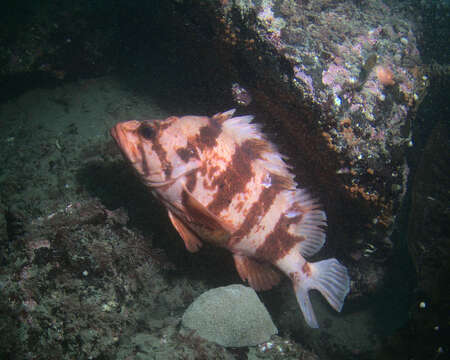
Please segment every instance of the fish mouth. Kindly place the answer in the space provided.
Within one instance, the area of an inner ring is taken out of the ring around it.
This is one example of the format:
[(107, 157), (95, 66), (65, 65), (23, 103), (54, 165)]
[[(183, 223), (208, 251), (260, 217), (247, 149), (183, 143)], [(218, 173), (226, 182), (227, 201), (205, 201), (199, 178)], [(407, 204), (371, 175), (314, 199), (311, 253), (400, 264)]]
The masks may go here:
[(140, 126), (140, 122), (135, 120), (131, 120), (126, 122), (118, 123), (113, 127), (111, 128), (110, 132), (111, 136), (119, 143), (117, 144), (121, 145), (123, 139), (126, 139), (126, 133), (132, 132), (137, 130)]
[(115, 141), (124, 157), (129, 160), (132, 164), (134, 163), (133, 158), (133, 151), (130, 147), (130, 143), (133, 144), (133, 143), (128, 135), (130, 132), (135, 130), (139, 125), (139, 121), (127, 121), (129, 122), (115, 124), (115, 126), (111, 128), (110, 133)]
[(120, 149), (122, 150), (123, 146), (122, 145), (122, 141), (125, 135), (124, 134), (120, 124), (116, 124), (115, 126), (110, 129), (110, 133), (113, 138)]
[(125, 132), (126, 132), (122, 123), (118, 123), (113, 127), (111, 128), (110, 133), (112, 137), (113, 137), (120, 149), (122, 149), (124, 144), (125, 144), (126, 136)]
[(128, 154), (123, 145), (125, 136), (119, 126), (121, 124), (117, 124), (117, 125), (112, 128), (111, 127), (110, 133), (111, 135), (115, 141), (123, 157), (128, 160), (131, 161), (129, 154)]
[(116, 127), (117, 125), (115, 126), (110, 129), (110, 133), (111, 135), (115, 140), (117, 143), (118, 139)]
[(144, 179), (146, 185), (147, 185), (152, 188), (156, 188), (160, 187), (169, 186), (171, 185), (178, 180), (178, 178), (174, 178), (166, 181), (158, 182), (147, 181), (149, 180)]
[(165, 181), (157, 182), (153, 182), (149, 180), (145, 179), (144, 178), (144, 183), (150, 187), (155, 188), (167, 186), (169, 186), (176, 182), (179, 179), (190, 174), (191, 173), (195, 172), (197, 169), (198, 168), (194, 168), (184, 172), (175, 177)]

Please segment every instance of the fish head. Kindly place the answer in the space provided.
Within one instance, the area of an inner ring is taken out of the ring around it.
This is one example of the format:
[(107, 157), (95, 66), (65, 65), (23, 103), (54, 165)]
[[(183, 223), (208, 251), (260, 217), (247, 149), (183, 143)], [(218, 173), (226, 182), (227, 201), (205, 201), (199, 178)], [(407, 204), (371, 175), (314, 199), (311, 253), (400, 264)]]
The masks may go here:
[(166, 185), (172, 183), (182, 176), (199, 167), (200, 163), (198, 152), (194, 145), (189, 142), (192, 130), (195, 127), (183, 118), (174, 117), (170, 117), (164, 120), (144, 120), (142, 121), (132, 120), (116, 124), (111, 130), (111, 134), (124, 156), (132, 166), (145, 184), (151, 187), (157, 187)]

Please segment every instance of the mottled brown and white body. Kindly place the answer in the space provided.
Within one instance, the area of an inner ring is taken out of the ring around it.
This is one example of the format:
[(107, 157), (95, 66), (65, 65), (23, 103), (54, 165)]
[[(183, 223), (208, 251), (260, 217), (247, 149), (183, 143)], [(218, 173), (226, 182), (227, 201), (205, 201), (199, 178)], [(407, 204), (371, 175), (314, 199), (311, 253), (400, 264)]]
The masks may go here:
[(204, 241), (226, 248), (232, 252), (237, 270), (241, 278), (257, 290), (269, 289), (281, 280), (280, 270), (292, 280), (297, 299), (307, 322), (312, 328), (318, 326), (308, 295), (309, 289), (317, 289), (323, 294), (333, 308), (340, 311), (349, 289), (349, 279), (346, 268), (334, 258), (313, 263), (307, 262), (304, 257), (313, 255), (323, 246), (325, 239), (326, 215), (304, 189), (298, 188), (293, 176), (277, 150), (264, 136), (257, 125), (251, 123), (252, 116), (233, 117), (233, 110), (210, 117), (193, 116), (171, 117), (164, 120), (130, 121), (118, 124), (110, 131), (125, 156), (151, 191), (166, 206), (170, 219), (184, 241), (187, 249), (192, 252), (198, 251)]

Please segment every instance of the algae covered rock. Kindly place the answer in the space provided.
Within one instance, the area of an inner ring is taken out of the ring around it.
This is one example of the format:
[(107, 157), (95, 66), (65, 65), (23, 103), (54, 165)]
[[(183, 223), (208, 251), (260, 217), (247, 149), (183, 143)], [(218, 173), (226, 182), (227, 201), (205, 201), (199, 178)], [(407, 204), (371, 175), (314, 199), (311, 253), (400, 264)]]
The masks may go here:
[(198, 297), (188, 308), (183, 316), (182, 322), (183, 326), (196, 331), (198, 335), (210, 341), (216, 342), (220, 345), (230, 347), (237, 347), (257, 345), (268, 340), (274, 334), (278, 332), (270, 317), (269, 313), (261, 302), (253, 289), (240, 285), (232, 285), (225, 287), (221, 287), (207, 291)]

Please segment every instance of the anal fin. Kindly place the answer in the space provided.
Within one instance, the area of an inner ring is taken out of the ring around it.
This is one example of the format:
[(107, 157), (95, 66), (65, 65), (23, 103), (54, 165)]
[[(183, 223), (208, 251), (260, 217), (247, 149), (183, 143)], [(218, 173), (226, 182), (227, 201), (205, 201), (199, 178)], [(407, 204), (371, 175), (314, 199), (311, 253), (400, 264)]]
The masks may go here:
[(202, 245), (201, 241), (196, 234), (191, 231), (183, 222), (170, 211), (168, 212), (169, 217), (173, 225), (179, 234), (182, 238), (188, 251), (191, 252), (196, 252), (200, 249)]
[(278, 284), (281, 279), (281, 275), (269, 264), (260, 263), (247, 257), (242, 255), (238, 255), (234, 254), (233, 256), (236, 268), (240, 276), (243, 281), (248, 281), (249, 285), (255, 290), (269, 290), (274, 286)]

